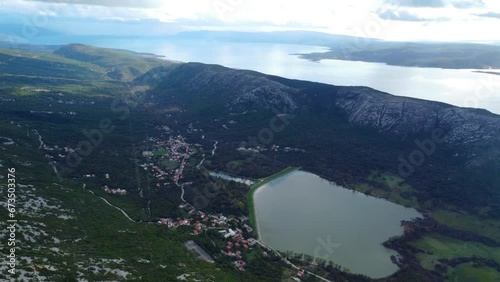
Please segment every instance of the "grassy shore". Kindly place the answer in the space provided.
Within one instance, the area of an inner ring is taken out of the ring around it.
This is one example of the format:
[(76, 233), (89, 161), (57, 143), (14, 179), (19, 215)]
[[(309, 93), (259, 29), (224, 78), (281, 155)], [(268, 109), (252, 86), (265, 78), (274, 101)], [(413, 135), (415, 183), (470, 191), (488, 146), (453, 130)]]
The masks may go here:
[(262, 186), (266, 184), (287, 174), (299, 169), (299, 167), (289, 167), (281, 171), (268, 177), (259, 179), (252, 185), (246, 195), (247, 199), (247, 203), (249, 211), (249, 222), (251, 226), (255, 231), (258, 235), (258, 227), (255, 214), (254, 200), (253, 196), (256, 191)]

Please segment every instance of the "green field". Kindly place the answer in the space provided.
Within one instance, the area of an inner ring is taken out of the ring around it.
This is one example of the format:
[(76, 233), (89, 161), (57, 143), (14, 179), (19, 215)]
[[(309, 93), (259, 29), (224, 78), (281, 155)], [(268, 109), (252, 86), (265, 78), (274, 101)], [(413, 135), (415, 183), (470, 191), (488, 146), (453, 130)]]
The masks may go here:
[(159, 150), (161, 151), (156, 151), (152, 153), (154, 157), (155, 156), (162, 156), (170, 154), (167, 152), (169, 151), (163, 150)]
[(379, 171), (374, 170), (366, 180), (379, 183), (384, 185), (387, 189), (376, 188), (369, 184), (365, 183), (358, 184), (353, 186), (357, 191), (370, 195), (386, 199), (390, 201), (406, 207), (418, 208), (421, 206), (417, 201), (416, 197), (412, 197), (411, 199), (401, 196), (401, 193), (411, 192), (415, 190), (409, 185), (401, 178), (393, 175), (381, 173), (377, 172)]
[(453, 282), (474, 282), (478, 281), (485, 282), (495, 282), (500, 281), (500, 272), (494, 269), (488, 267), (482, 266), (475, 266), (471, 263), (466, 263), (468, 264), (463, 264), (458, 266), (453, 270), (452, 270), (448, 281)]
[(457, 240), (449, 237), (438, 235), (430, 235), (410, 244), (423, 252), (416, 255), (420, 263), (425, 269), (432, 270), (439, 263), (438, 259), (469, 258), (478, 257), (493, 260), (498, 263), (500, 263), (500, 248), (489, 247), (483, 244), (475, 242), (469, 242)]
[(459, 213), (448, 211), (442, 210), (438, 210), (431, 213), (431, 217), (435, 220), (441, 224), (457, 229), (475, 233), (492, 239), (500, 243), (500, 221), (490, 219), (486, 220), (464, 213)]

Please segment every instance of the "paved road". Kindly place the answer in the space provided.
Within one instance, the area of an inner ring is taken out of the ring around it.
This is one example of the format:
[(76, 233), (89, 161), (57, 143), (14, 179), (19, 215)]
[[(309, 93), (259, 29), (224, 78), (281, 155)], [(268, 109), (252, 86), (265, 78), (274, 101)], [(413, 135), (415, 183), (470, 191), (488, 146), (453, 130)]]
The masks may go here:
[[(301, 269), (295, 265), (288, 260), (279, 253), (268, 246), (261, 241), (257, 239), (257, 243), (263, 247), (276, 254), (287, 264), (293, 268), (297, 270)], [(333, 281), (324, 278), (309, 271), (305, 270), (303, 270), (307, 273), (314, 276), (319, 279), (327, 282), (331, 282)]]
[(138, 222), (129, 217), (129, 216), (124, 210), (118, 207), (113, 205), (106, 200), (105, 198), (95, 195), (95, 193), (93, 191), (86, 189), (86, 184), (83, 184), (83, 189), (87, 190), (89, 192), (95, 196), (101, 199), (108, 205), (118, 210), (128, 219), (133, 222)]

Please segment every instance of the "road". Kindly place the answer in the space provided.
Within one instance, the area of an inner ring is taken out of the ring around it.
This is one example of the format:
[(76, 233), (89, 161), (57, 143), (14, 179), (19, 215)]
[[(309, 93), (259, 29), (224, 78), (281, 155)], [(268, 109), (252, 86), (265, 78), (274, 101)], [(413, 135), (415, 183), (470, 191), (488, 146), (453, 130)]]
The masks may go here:
[(84, 189), (92, 194), (97, 197), (101, 199), (108, 205), (118, 210), (128, 219), (133, 222), (138, 222), (129, 217), (129, 216), (124, 210), (118, 207), (113, 205), (107, 201), (107, 200), (102, 197), (95, 195), (95, 193), (93, 191), (86, 189), (86, 184), (83, 184), (83, 189)]
[(213, 157), (217, 148), (218, 141), (215, 141), (213, 150), (212, 151), (212, 155)]
[[(268, 250), (268, 251), (272, 252), (276, 254), (287, 264), (293, 268), (297, 270), (298, 270), (302, 269), (298, 267), (285, 258), (278, 252), (274, 250), (270, 247), (266, 245), (266, 244), (259, 240), (257, 240), (257, 243)], [(324, 278), (309, 271), (305, 270), (303, 271), (314, 276), (319, 279), (327, 282), (331, 282), (333, 281)]]

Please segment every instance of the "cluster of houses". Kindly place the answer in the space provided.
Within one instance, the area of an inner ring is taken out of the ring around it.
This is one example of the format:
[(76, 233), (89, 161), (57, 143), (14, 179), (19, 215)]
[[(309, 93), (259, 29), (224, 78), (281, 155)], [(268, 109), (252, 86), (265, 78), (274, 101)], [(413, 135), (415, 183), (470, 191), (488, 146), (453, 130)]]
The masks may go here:
[(193, 123), (190, 123), (188, 126), (187, 131), (186, 129), (187, 133), (199, 132), (201, 132), (204, 130), (200, 129), (194, 128)]
[(260, 146), (256, 146), (255, 148), (250, 148), (240, 147), (236, 150), (241, 151), (243, 151), (257, 153), (261, 152), (268, 151), (268, 150), (276, 152), (280, 151), (287, 152), (299, 152), (303, 153), (307, 151), (304, 149), (289, 147), (282, 147), (278, 145), (273, 144), (270, 149), (265, 148)]
[(221, 252), (224, 256), (236, 258), (235, 265), (239, 270), (244, 271), (246, 262), (242, 260), (242, 251), (250, 248), (257, 244), (257, 240), (253, 238), (244, 238), (243, 231), (239, 228), (232, 228), (229, 226), (244, 226), (242, 228), (251, 227), (244, 223), (249, 219), (245, 216), (228, 218), (223, 215), (219, 215), (205, 214), (204, 212), (197, 210), (188, 203), (180, 204), (179, 208), (186, 210), (191, 217), (188, 219), (182, 219), (160, 218), (156, 224), (166, 225), (169, 228), (175, 228), (181, 226), (192, 226), (193, 228), (190, 234), (193, 235), (200, 235), (203, 231), (213, 229), (220, 229), (218, 232), (226, 242), (225, 249), (221, 250)]
[[(45, 150), (46, 151), (50, 151), (51, 153), (50, 155), (49, 153), (45, 154), (45, 159), (54, 160), (56, 156), (57, 157), (60, 159), (65, 159), (67, 155), (68, 151), (69, 152), (75, 151), (74, 150), (68, 147), (60, 147), (57, 145), (53, 145), (53, 146), (43, 143), (41, 148)], [(57, 153), (55, 152), (60, 152), (63, 151), (63, 153)]]
[(181, 226), (187, 226), (191, 225), (191, 220), (189, 219), (178, 219), (174, 220), (169, 218), (161, 218), (156, 224), (167, 225), (168, 228), (175, 228)]
[(242, 258), (242, 251), (250, 248), (257, 244), (257, 240), (253, 238), (249, 238), (247, 239), (243, 237), (242, 231), (238, 228), (233, 229), (229, 228), (230, 229), (219, 231), (226, 240), (227, 238), (227, 243), (225, 248), (222, 252), (225, 256), (232, 257), (236, 259), (234, 262), (235, 266), (241, 271), (244, 271), (244, 266), (245, 268), (246, 262)]
[(242, 260), (238, 260), (234, 262), (235, 266), (241, 271), (244, 271), (244, 266), (247, 264)]
[[(57, 112), (59, 114), (65, 116), (73, 116), (77, 115), (77, 112), (71, 111), (67, 111), (69, 112)], [(33, 110), (29, 112), (31, 113), (42, 114), (54, 114), (55, 112), (53, 111), (33, 111)]]
[(206, 214), (196, 209), (188, 203), (180, 204), (179, 208), (185, 211), (189, 214), (190, 218), (186, 219), (181, 219), (161, 218), (156, 224), (165, 225), (169, 228), (175, 228), (181, 226), (192, 226), (193, 228), (190, 234), (193, 235), (198, 235), (206, 230), (219, 230), (218, 232), (226, 242), (225, 249), (221, 250), (221, 253), (225, 256), (235, 258), (234, 264), (239, 270), (243, 271), (246, 264), (242, 257), (242, 251), (251, 248), (258, 243), (256, 239), (252, 238), (245, 238), (243, 232), (240, 228), (232, 228), (229, 226), (239, 226), (251, 231), (251, 227), (244, 223), (249, 219), (245, 216), (228, 218), (222, 215), (218, 215)]
[[(151, 137), (148, 141), (152, 143), (153, 151), (144, 151), (143, 156), (147, 158), (151, 158), (154, 156), (158, 156), (162, 159), (168, 159), (169, 161), (179, 163), (179, 167), (171, 171), (167, 169), (163, 169), (158, 165), (152, 162), (142, 164), (141, 166), (144, 170), (151, 171), (154, 178), (158, 180), (155, 186), (160, 188), (161, 184), (166, 185), (168, 184), (167, 177), (177, 184), (179, 180), (183, 177), (183, 173), (185, 166), (186, 160), (194, 154), (194, 150), (192, 149), (190, 144), (186, 142), (182, 136), (179, 135), (175, 137), (169, 137), (169, 139), (165, 141), (158, 138)], [(167, 127), (162, 129), (168, 131), (171, 130)], [(157, 153), (161, 151), (161, 155)]]
[[(58, 98), (54, 99), (53, 97), (49, 97), (46, 99), (52, 102), (56, 102), (60, 104), (73, 105), (93, 105), (96, 103), (93, 101), (87, 101), (68, 99), (70, 100), (64, 100), (60, 98)], [(62, 97), (65, 94), (59, 93), (58, 96)]]
[(159, 188), (162, 184), (164, 185), (168, 185), (169, 183), (167, 178), (170, 176), (170, 171), (169, 173), (168, 169), (163, 169), (158, 166), (155, 163), (151, 162), (149, 163), (145, 163), (140, 165), (144, 170), (149, 171), (151, 172), (153, 176), (157, 181), (154, 185)]
[(286, 147), (281, 148), (281, 146), (272, 144), (271, 151), (278, 152), (278, 151), (289, 152), (300, 152), (304, 153), (305, 151), (305, 149), (304, 149), (289, 147), (288, 146)]
[(128, 192), (124, 189), (119, 188), (113, 189), (110, 188), (106, 185), (103, 186), (105, 192), (109, 194), (116, 195), (126, 195), (127, 193)]

